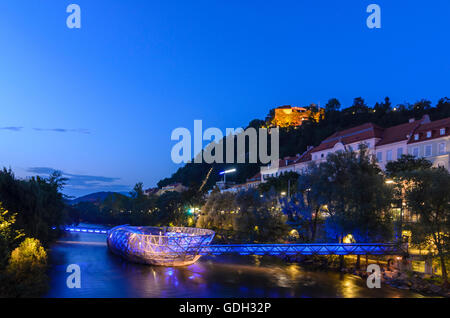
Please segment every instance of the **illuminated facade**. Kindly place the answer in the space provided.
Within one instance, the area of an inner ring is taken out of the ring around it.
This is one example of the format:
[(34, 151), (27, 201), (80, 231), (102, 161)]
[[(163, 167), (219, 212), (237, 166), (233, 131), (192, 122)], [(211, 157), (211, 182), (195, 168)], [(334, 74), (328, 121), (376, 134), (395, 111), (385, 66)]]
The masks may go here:
[(381, 127), (372, 123), (368, 123), (337, 132), (322, 141), (318, 146), (309, 148), (305, 153), (299, 156), (280, 159), (278, 166), (272, 167), (270, 165), (261, 167), (260, 171), (262, 183), (270, 177), (278, 177), (286, 172), (293, 171), (301, 174), (306, 172), (310, 163), (319, 164), (326, 161), (328, 154), (340, 151), (351, 150), (357, 151), (360, 144), (365, 144), (368, 148), (368, 152), (375, 157), (378, 165), (383, 171), (388, 162), (397, 160), (403, 155), (410, 154), (416, 157), (422, 157), (432, 162), (433, 166), (441, 166), (450, 171), (450, 118), (434, 121), (430, 121), (429, 115), (425, 115), (419, 120), (411, 119), (406, 123), (386, 128)]
[(436, 167), (441, 166), (450, 171), (450, 157), (449, 153), (450, 147), (450, 118), (445, 118), (445, 119), (429, 122), (420, 126), (415, 130), (408, 143), (408, 153), (416, 157), (422, 157), (430, 161)]
[[(122, 256), (128, 260), (142, 263), (169, 266), (178, 266), (191, 264), (201, 256), (230, 254), (249, 255), (401, 255), (408, 252), (408, 244), (386, 243), (354, 243), (351, 238), (347, 243), (317, 243), (295, 244), (236, 244), (214, 245), (209, 244), (213, 231), (194, 228), (183, 228), (133, 227), (124, 225), (111, 229), (108, 234), (107, 242), (109, 247), (113, 252)], [(180, 250), (192, 252), (196, 250), (195, 260), (184, 263), (178, 262), (173, 263), (173, 257), (169, 254), (181, 256)], [(65, 231), (81, 233), (106, 234), (104, 229), (100, 229), (73, 227), (65, 227)], [(142, 242), (142, 238), (138, 239), (132, 234), (152, 233), (158, 232), (158, 236), (151, 234), (156, 240), (150, 248)], [(193, 237), (197, 236), (195, 245), (192, 241), (187, 243), (183, 242), (187, 236)], [(151, 255), (152, 261), (142, 260), (145, 255)], [(163, 255), (156, 253), (162, 246)], [(159, 238), (164, 236), (171, 238), (166, 240)], [(159, 230), (163, 231), (165, 228), (167, 232), (159, 234)], [(170, 247), (168, 250), (164, 242)], [(207, 238), (199, 238), (207, 235)], [(192, 246), (186, 248), (186, 244)], [(175, 232), (181, 230), (185, 232)], [(172, 262), (167, 262), (168, 258)]]
[(324, 110), (320, 109), (316, 112), (314, 112), (310, 109), (302, 107), (298, 107), (286, 105), (274, 109), (274, 116), (270, 122), (271, 126), (280, 127), (300, 126), (303, 122), (312, 118), (317, 122), (322, 118), (324, 114)]
[(113, 228), (109, 231), (107, 239), (108, 248), (114, 253), (132, 262), (164, 266), (181, 266), (193, 264), (199, 259), (201, 250), (210, 244), (216, 232), (210, 230), (197, 228), (179, 227), (137, 227), (124, 225)]

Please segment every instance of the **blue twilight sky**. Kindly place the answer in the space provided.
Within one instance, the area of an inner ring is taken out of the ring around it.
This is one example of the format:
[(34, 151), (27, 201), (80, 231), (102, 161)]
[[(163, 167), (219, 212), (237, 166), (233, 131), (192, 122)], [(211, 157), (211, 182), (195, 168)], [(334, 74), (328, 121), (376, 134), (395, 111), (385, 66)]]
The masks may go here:
[[(305, 105), (315, 102), (324, 105), (329, 98), (335, 97), (348, 107), (354, 97), (362, 96), (371, 105), (388, 95), (396, 103), (427, 98), (434, 102), (450, 93), (450, 1), (378, 0), (317, 1), (303, 0), (284, 1), (254, 0), (185, 0), (181, 1), (123, 0), (0, 0), (0, 166), (11, 167), (19, 177), (47, 173), (53, 169), (62, 170), (71, 180), (64, 192), (76, 196), (100, 190), (127, 191), (140, 180), (147, 188), (174, 172), (178, 166), (171, 162), (170, 151), (175, 142), (170, 140), (171, 131), (177, 127), (193, 128), (193, 119), (203, 119), (203, 127), (243, 127), (252, 119), (265, 117), (270, 108), (283, 104)], [(381, 6), (382, 29), (369, 30), (366, 25), (366, 6), (374, 2)], [(82, 28), (78, 30), (66, 28), (66, 8), (71, 2), (81, 6)]]

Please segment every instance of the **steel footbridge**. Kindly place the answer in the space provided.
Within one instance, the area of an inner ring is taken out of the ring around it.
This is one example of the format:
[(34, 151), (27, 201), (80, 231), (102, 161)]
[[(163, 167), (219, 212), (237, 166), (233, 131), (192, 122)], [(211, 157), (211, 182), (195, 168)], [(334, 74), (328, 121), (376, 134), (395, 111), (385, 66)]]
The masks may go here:
[[(214, 244), (206, 245), (196, 250), (197, 254), (202, 256), (211, 255), (235, 254), (246, 255), (284, 255), (288, 256), (303, 255), (401, 255), (407, 252), (407, 246), (403, 244), (393, 243), (306, 243), (304, 244), (219, 244), (221, 245)], [(93, 234), (108, 235), (109, 230), (104, 228), (66, 227), (62, 230), (75, 233), (88, 233)], [(189, 249), (184, 248), (184, 252), (189, 253)]]

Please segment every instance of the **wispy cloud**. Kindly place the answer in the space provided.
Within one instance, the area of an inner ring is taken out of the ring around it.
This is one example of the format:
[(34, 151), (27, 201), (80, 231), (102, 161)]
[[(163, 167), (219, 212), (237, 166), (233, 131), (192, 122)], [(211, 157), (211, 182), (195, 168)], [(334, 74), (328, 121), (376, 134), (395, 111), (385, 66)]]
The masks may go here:
[[(48, 132), (67, 133), (71, 133), (90, 134), (90, 130), (81, 128), (76, 129), (58, 128), (33, 128), (34, 131), (43, 132)], [(2, 130), (17, 131), (15, 132), (21, 131), (25, 128), (24, 127), (18, 126), (7, 126), (3, 127), (0, 127), (0, 130)]]
[(23, 127), (17, 126), (10, 126), (6, 127), (0, 127), (0, 130), (18, 131), (20, 131), (24, 128)]
[(109, 191), (127, 191), (130, 189), (130, 185), (118, 184), (115, 183), (120, 180), (120, 178), (114, 177), (99, 176), (67, 173), (63, 171), (47, 167), (32, 167), (26, 170), (28, 172), (39, 175), (48, 175), (56, 171), (60, 171), (63, 177), (69, 178), (65, 187), (71, 190), (85, 190), (86, 192)]
[(45, 132), (45, 131), (50, 132), (66, 133), (70, 132), (77, 133), (86, 134), (90, 134), (90, 131), (87, 129), (75, 129), (57, 128), (32, 128), (36, 131)]

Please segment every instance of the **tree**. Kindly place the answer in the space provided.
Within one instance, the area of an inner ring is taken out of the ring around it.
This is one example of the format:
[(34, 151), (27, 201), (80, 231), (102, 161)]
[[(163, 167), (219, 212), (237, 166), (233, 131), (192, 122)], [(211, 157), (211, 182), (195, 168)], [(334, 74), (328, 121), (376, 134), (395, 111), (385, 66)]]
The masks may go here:
[(43, 178), (38, 176), (30, 178), (26, 180), (17, 179), (11, 170), (4, 168), (0, 173), (0, 200), (6, 209), (17, 214), (15, 226), (15, 229), (23, 229), (26, 236), (35, 237), (45, 244), (57, 237), (58, 232), (51, 228), (58, 227), (66, 223), (67, 217), (62, 193), (60, 191), (64, 184), (66, 178), (62, 178), (60, 173), (56, 172), (52, 173), (48, 178)]
[(12, 227), (16, 221), (16, 214), (11, 215), (8, 211), (3, 208), (0, 202), (0, 271), (5, 268), (11, 252), (17, 245), (20, 241), (18, 240), (24, 235), (22, 231), (17, 230)]
[(377, 117), (383, 116), (391, 110), (391, 103), (389, 97), (385, 97), (384, 102), (380, 103), (377, 102), (374, 107), (374, 112), (376, 113)]
[(299, 174), (295, 172), (286, 172), (277, 177), (269, 178), (263, 183), (259, 184), (259, 190), (263, 193), (267, 193), (270, 189), (274, 188), (277, 193), (285, 192), (287, 196), (287, 194), (296, 192), (297, 185), (297, 181), (299, 177)]
[(226, 193), (212, 193), (201, 210), (201, 214), (198, 219), (197, 226), (212, 229), (216, 232), (216, 237), (220, 240), (228, 242), (232, 241), (245, 242), (277, 242), (286, 237), (290, 227), (286, 224), (287, 218), (283, 214), (279, 206), (275, 195), (267, 194), (262, 198), (257, 190), (251, 189), (249, 190), (236, 193), (224, 192)]
[(268, 194), (262, 197), (256, 189), (250, 189), (246, 191), (241, 191), (236, 195), (235, 200), (238, 207), (238, 212), (233, 219), (233, 230), (238, 233), (237, 239), (253, 242), (278, 242), (288, 235), (290, 227), (286, 224), (287, 218), (282, 212), (276, 196)]
[(391, 238), (391, 221), (389, 209), (392, 198), (392, 194), (383, 177), (373, 157), (368, 154), (367, 146), (361, 144), (358, 152), (348, 150), (329, 154), (327, 161), (320, 164), (317, 169), (316, 179), (311, 188), (315, 192), (327, 203), (327, 212), (326, 225), (328, 234), (341, 242), (347, 234), (352, 234), (357, 242), (383, 241)]
[(409, 155), (402, 155), (399, 159), (395, 161), (391, 161), (386, 164), (386, 175), (392, 178), (401, 178), (407, 176), (404, 174), (412, 171), (431, 168), (432, 163), (426, 159), (421, 157), (417, 158), (413, 156), (408, 154)]
[(185, 226), (188, 222), (187, 206), (185, 206), (180, 193), (173, 191), (167, 192), (158, 197), (156, 203), (157, 209), (154, 220), (153, 222), (157, 225), (164, 226)]
[(258, 129), (262, 127), (265, 127), (266, 126), (266, 122), (263, 120), (257, 119), (255, 119), (251, 121), (250, 122), (247, 128), (252, 127), (256, 129)]
[(432, 251), (437, 249), (437, 255), (440, 259), (444, 284), (448, 286), (448, 276), (445, 263), (450, 251), (450, 173), (445, 169), (441, 167), (435, 168), (416, 170), (409, 173), (410, 180), (413, 180), (413, 186), (406, 190), (406, 196), (407, 204), (411, 211), (419, 216), (419, 220), (416, 224), (411, 224), (412, 236), (412, 241), (417, 244), (425, 246)]
[(9, 285), (8, 292), (9, 296), (16, 297), (33, 297), (40, 296), (46, 290), (48, 278), (46, 274), (47, 266), (47, 254), (39, 241), (33, 238), (26, 238), (17, 248), (12, 251), (6, 271), (8, 276), (7, 283)]
[(311, 166), (307, 172), (299, 176), (297, 187), (298, 192), (291, 197), (283, 201), (282, 209), (288, 218), (288, 223), (297, 230), (302, 240), (306, 242), (314, 242), (316, 239), (319, 225), (322, 225), (323, 220), (321, 217), (324, 211), (325, 202), (317, 188), (313, 186), (318, 176), (319, 171), (318, 171), (317, 166)]
[(325, 106), (325, 112), (327, 113), (339, 111), (341, 107), (341, 104), (338, 99), (334, 98), (331, 98), (327, 103)]
[(431, 101), (423, 99), (413, 104), (413, 106), (412, 106), (415, 112), (416, 111), (422, 113), (422, 112), (429, 111), (431, 108)]
[(197, 221), (197, 227), (207, 228), (216, 231), (219, 239), (229, 239), (230, 233), (233, 229), (232, 214), (236, 213), (238, 207), (235, 201), (235, 194), (227, 192), (225, 193), (216, 192), (211, 194), (201, 209), (201, 213)]
[(356, 113), (365, 113), (368, 111), (368, 107), (363, 98), (359, 97), (355, 98), (354, 99), (353, 104), (351, 107), (352, 110)]
[(386, 173), (387, 177), (392, 179), (393, 183), (393, 188), (394, 202), (401, 210), (400, 216), (395, 219), (397, 236), (401, 237), (403, 236), (404, 218), (408, 213), (407, 209), (405, 209), (405, 202), (406, 190), (413, 185), (410, 174), (411, 172), (431, 168), (432, 163), (423, 157), (417, 158), (411, 155), (402, 155), (397, 161), (391, 161), (386, 164)]
[(450, 99), (447, 97), (446, 97), (439, 99), (439, 100), (436, 106), (436, 110), (437, 110), (439, 114), (439, 118), (445, 118), (450, 116)]

